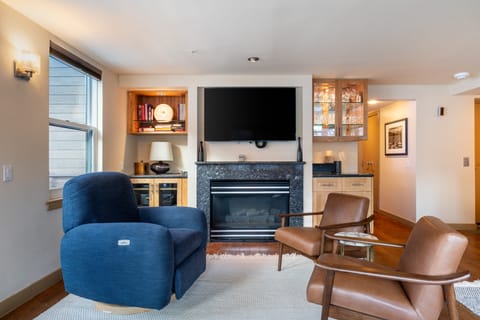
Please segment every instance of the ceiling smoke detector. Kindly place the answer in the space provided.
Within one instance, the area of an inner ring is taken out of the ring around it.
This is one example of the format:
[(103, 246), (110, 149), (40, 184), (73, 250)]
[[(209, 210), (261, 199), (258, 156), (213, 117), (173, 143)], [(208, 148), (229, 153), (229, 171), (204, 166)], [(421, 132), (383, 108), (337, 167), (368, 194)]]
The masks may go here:
[(455, 74), (454, 73), (453, 77), (458, 80), (462, 80), (467, 78), (471, 75), (470, 74), (469, 72), (460, 72)]

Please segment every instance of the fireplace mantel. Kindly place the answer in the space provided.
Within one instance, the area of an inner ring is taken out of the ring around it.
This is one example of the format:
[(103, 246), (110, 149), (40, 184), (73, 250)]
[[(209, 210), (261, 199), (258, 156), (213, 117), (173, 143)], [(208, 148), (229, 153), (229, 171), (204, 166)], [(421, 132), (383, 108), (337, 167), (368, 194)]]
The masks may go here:
[[(209, 229), (210, 231), (210, 184), (211, 180), (288, 180), (290, 184), (290, 196), (289, 203), (290, 207), (289, 212), (303, 212), (303, 188), (304, 162), (284, 161), (280, 162), (270, 161), (246, 161), (242, 162), (226, 161), (209, 161), (207, 162), (196, 162), (197, 168), (197, 207), (205, 212)], [(290, 225), (303, 225), (303, 218), (296, 218), (290, 220)]]

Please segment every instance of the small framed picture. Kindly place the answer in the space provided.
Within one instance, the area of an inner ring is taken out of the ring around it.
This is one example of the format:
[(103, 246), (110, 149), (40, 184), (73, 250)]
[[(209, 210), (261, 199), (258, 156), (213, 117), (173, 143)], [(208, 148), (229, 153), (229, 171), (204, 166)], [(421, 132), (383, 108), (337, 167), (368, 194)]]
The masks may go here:
[(408, 155), (408, 118), (402, 119), (387, 123), (385, 123), (385, 156), (402, 155)]

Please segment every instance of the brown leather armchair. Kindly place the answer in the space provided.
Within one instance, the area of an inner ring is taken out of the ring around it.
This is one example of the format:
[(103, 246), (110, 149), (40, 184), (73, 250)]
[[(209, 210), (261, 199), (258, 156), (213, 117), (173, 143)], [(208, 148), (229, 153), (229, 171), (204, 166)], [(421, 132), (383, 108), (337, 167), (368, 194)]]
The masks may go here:
[[(470, 275), (468, 271), (456, 272), (468, 242), (467, 238), (435, 217), (426, 216), (420, 219), (413, 228), (400, 259), (397, 270), (371, 262), (332, 254), (326, 254), (319, 257), (307, 287), (307, 301), (322, 305), (322, 319), (326, 320), (330, 316), (339, 319), (350, 319), (429, 320), (438, 319), (445, 302), (447, 306), (450, 319), (458, 320), (453, 283), (467, 279)], [(359, 239), (358, 241), (371, 244), (396, 246), (385, 242)], [(338, 236), (335, 241), (341, 240)]]
[[(297, 213), (281, 214), (281, 227), (276, 230), (275, 238), (279, 243), (278, 272), (281, 269), (284, 246), (291, 248), (305, 256), (311, 259), (315, 259), (323, 253), (332, 251), (333, 241), (325, 237), (325, 231), (344, 231), (369, 232), (370, 221), (373, 221), (373, 215), (368, 218), (369, 199), (364, 197), (349, 194), (333, 193), (329, 193), (325, 206), (324, 211), (311, 213)], [(300, 227), (288, 226), (287, 222), (290, 217), (303, 216), (309, 215), (322, 215), (322, 219), (320, 225), (313, 227)]]

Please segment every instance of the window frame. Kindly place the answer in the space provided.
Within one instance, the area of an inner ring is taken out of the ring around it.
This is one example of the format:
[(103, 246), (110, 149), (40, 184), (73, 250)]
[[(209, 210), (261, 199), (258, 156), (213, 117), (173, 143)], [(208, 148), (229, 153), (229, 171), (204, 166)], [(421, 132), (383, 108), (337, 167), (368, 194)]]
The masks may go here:
[[(101, 145), (99, 132), (101, 129), (99, 126), (102, 118), (101, 111), (102, 110), (101, 97), (102, 83), (101, 79), (102, 71), (73, 54), (52, 42), (50, 42), (50, 50), (49, 59), (53, 58), (86, 75), (86, 99), (85, 104), (86, 120), (87, 124), (79, 123), (61, 119), (49, 117), (49, 127), (56, 127), (86, 133), (86, 162), (85, 166), (86, 172), (92, 172), (98, 170), (100, 166), (99, 145)], [(47, 203), (48, 210), (61, 208), (62, 204), (62, 194), (63, 188), (50, 189), (50, 164), (49, 167), (49, 187), (49, 199)], [(92, 81), (96, 81), (96, 85), (92, 85)]]

